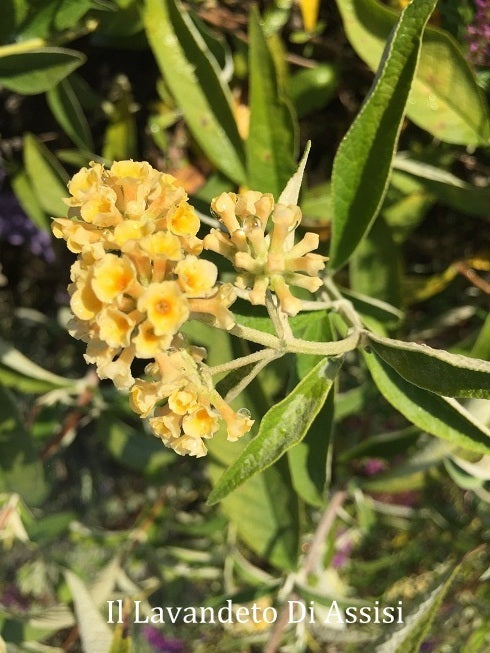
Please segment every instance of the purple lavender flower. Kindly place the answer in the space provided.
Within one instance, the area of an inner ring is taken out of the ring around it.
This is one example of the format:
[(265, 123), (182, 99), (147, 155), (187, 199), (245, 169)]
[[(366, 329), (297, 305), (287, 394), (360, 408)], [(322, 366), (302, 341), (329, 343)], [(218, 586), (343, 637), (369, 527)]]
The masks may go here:
[[(14, 194), (11, 191), (0, 191), (0, 239), (9, 243), (9, 244), (19, 246), (24, 245), (28, 247), (34, 255), (42, 257), (48, 262), (54, 261), (55, 257), (51, 244), (51, 240), (49, 234), (41, 230), (35, 225), (31, 221), (26, 215)], [(0, 169), (0, 185), (5, 177), (4, 172)]]
[(490, 0), (475, 0), (475, 5), (476, 11), (473, 23), (467, 27), (467, 39), (469, 46), (469, 58), (475, 64), (481, 66), (486, 66), (490, 65)]
[(152, 646), (155, 652), (160, 653), (185, 653), (186, 651), (185, 644), (181, 641), (175, 638), (166, 637), (162, 632), (152, 626), (145, 626), (142, 631), (144, 637), (150, 646)]

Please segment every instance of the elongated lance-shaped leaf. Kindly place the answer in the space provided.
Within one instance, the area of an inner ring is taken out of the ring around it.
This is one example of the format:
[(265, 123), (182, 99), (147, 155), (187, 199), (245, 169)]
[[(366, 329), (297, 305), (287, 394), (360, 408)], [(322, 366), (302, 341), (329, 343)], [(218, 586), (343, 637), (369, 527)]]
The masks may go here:
[(61, 200), (68, 194), (65, 184), (68, 180), (68, 176), (57, 160), (41, 141), (33, 134), (27, 132), (24, 136), (24, 162), (26, 171), (38, 201), (44, 210), (52, 216), (57, 217), (66, 215), (67, 207)]
[(490, 398), (490, 363), (482, 360), (449, 353), (443, 350), (434, 349), (426, 345), (401, 341), (383, 337), (370, 333), (368, 337), (373, 350), (405, 379), (413, 384), (442, 396), (460, 397)]
[[(330, 454), (332, 447), (332, 428), (334, 416), (335, 393), (332, 387), (325, 402), (302, 441), (290, 449), (287, 453), (293, 486), (300, 497), (311, 505), (322, 506), (324, 502), (324, 493), (330, 477)], [(314, 316), (305, 326), (293, 330), (294, 336), (311, 341), (327, 341), (334, 340), (328, 314), (320, 312), (319, 317)], [(296, 356), (296, 371), (301, 380), (319, 361), (321, 357), (303, 354)]]
[(397, 306), (401, 305), (401, 288), (402, 268), (400, 252), (393, 238), (391, 229), (382, 215), (379, 215), (368, 234), (363, 238), (351, 259), (349, 268), (351, 289), (354, 291), (388, 303)]
[(147, 36), (161, 72), (180, 108), (194, 137), (211, 161), (225, 174), (235, 182), (241, 184), (245, 183), (245, 166), (243, 146), (232, 111), (229, 89), (222, 83), (219, 68), (196, 27), (177, 0), (145, 0), (144, 20)]
[(102, 617), (94, 601), (93, 597), (86, 586), (80, 578), (70, 570), (65, 570), (65, 577), (72, 596), (79, 630), (83, 653), (106, 653), (110, 649), (112, 637), (111, 631), (107, 623)]
[(376, 653), (418, 653), (422, 643), (429, 633), (437, 613), (441, 607), (443, 601), (453, 582), (459, 577), (463, 579), (469, 584), (468, 575), (473, 583), (477, 583), (481, 574), (478, 570), (478, 559), (482, 554), (482, 549), (476, 549), (466, 555), (462, 562), (455, 567), (444, 572), (436, 587), (419, 599), (416, 605), (408, 615), (404, 615), (403, 624), (386, 630), (382, 637), (381, 641), (375, 642), (372, 649)]
[(273, 464), (289, 449), (303, 439), (316, 416), (322, 407), (332, 386), (341, 364), (341, 358), (331, 359), (325, 358), (316, 365), (300, 382), (286, 398), (271, 408), (261, 422), (258, 435), (252, 440), (232, 466), (222, 476), (209, 496), (208, 504), (217, 503), (245, 481)]
[[(489, 128), (488, 112), (484, 96), (459, 44), (450, 34), (429, 25), (424, 33), (418, 69), (411, 90), (407, 107), (407, 116), (416, 124), (446, 142), (462, 144), (488, 144)], [(397, 14), (377, 0), (336, 0), (349, 41), (360, 58), (373, 70), (377, 69), (382, 56), (385, 41), (397, 20)]]
[(57, 388), (73, 388), (77, 383), (77, 379), (72, 379), (60, 376), (46, 370), (35, 363), (21, 353), (9, 343), (0, 338), (0, 381), (3, 385), (16, 387), (24, 392), (45, 392)]
[(32, 187), (32, 184), (24, 168), (22, 168), (15, 173), (11, 178), (11, 186), (18, 200), (26, 214), (39, 229), (50, 232), (50, 221), (42, 207), (40, 202)]
[(332, 186), (334, 213), (332, 228), (331, 267), (336, 270), (346, 262), (376, 217), (387, 189), (391, 165), (396, 147), (408, 96), (417, 65), (420, 50), (421, 38), (425, 25), (435, 5), (437, 0), (414, 0), (403, 12), (385, 48), (381, 64), (369, 94), (360, 112), (341, 143), (335, 158), (332, 176)]
[(454, 444), (474, 452), (486, 454), (490, 454), (490, 431), (484, 425), (479, 422), (455, 400), (442, 397), (412, 384), (404, 379), (389, 365), (374, 353), (363, 352), (364, 358), (375, 383), (381, 393), (390, 404), (415, 425), (433, 435)]
[(2, 56), (2, 51), (0, 47), (0, 85), (18, 93), (27, 95), (36, 94), (46, 91), (53, 87), (73, 71), (84, 63), (86, 59), (85, 54), (69, 49), (53, 47), (46, 47), (22, 53), (18, 53)]
[(94, 151), (94, 145), (89, 126), (81, 105), (74, 88), (68, 77), (49, 90), (46, 95), (49, 107), (58, 122), (65, 132), (78, 147), (83, 150)]
[(412, 159), (400, 153), (394, 158), (393, 168), (404, 173), (415, 176), (422, 187), (432, 194), (436, 196), (438, 201), (468, 215), (488, 218), (490, 202), (490, 186), (475, 186), (462, 180), (450, 172), (429, 164)]
[(253, 8), (250, 18), (250, 41), (249, 58), (250, 80), (250, 125), (247, 143), (247, 174), (249, 187), (272, 193), (277, 199), (295, 170), (295, 137), (296, 127), (291, 107), (280, 91), (274, 62), (260, 24), (258, 12)]

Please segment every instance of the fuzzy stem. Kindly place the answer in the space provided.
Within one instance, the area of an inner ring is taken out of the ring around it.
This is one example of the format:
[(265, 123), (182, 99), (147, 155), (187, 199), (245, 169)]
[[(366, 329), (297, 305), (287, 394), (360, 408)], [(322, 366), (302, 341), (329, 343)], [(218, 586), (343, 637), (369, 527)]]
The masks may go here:
[(230, 362), (208, 368), (210, 372), (213, 375), (225, 372), (228, 372), (243, 366), (260, 361), (265, 358), (269, 358), (271, 354), (276, 354), (276, 350), (271, 348), (266, 348), (246, 356), (244, 356)]
[(334, 356), (351, 351), (357, 347), (362, 331), (361, 329), (354, 328), (352, 332), (345, 338), (338, 341), (326, 342), (320, 342), (308, 341), (294, 338), (285, 344), (277, 337), (255, 329), (236, 324), (229, 332), (243, 339), (246, 339), (276, 350), (293, 353), (301, 353), (328, 356)]
[(284, 325), (279, 315), (277, 308), (270, 290), (266, 290), (265, 305), (270, 318), (274, 326), (277, 335), (282, 341), (285, 336)]
[(253, 380), (261, 371), (268, 364), (273, 360), (282, 356), (282, 353), (273, 351), (266, 357), (259, 361), (249, 373), (233, 388), (227, 393), (224, 399), (228, 404), (239, 395)]

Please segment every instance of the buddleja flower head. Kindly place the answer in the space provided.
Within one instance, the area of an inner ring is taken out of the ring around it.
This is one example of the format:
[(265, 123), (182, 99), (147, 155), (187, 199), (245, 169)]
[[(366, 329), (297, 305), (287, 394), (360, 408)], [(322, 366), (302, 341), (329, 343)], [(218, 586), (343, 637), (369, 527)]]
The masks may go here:
[[(326, 257), (311, 252), (319, 246), (318, 234), (308, 233), (298, 243), (294, 244), (294, 233), (301, 221), (302, 216), (300, 208), (294, 205), (287, 206), (279, 203), (275, 205), (272, 195), (253, 191), (247, 191), (241, 194), (223, 193), (214, 199), (211, 206), (212, 210), (226, 228), (227, 233), (215, 228), (204, 239), (204, 247), (228, 258), (238, 272), (235, 282), (237, 287), (248, 290), (248, 296), (252, 304), (264, 305), (267, 288), (277, 295), (282, 310), (289, 315), (296, 315), (301, 308), (301, 301), (291, 293), (290, 286), (305, 288), (313, 293), (323, 284), (317, 273), (324, 268)], [(267, 233), (268, 219), (272, 222), (271, 232)]]
[[(188, 319), (195, 317), (229, 330), (235, 323), (229, 307), (236, 297), (230, 284), (217, 285), (217, 269), (214, 264), (198, 257), (202, 250), (202, 242), (197, 236), (200, 222), (183, 189), (177, 186), (173, 177), (154, 170), (147, 162), (121, 161), (113, 164), (109, 170), (95, 163), (77, 173), (68, 185), (71, 197), (65, 201), (69, 207), (68, 217), (53, 219), (54, 236), (65, 239), (70, 250), (79, 256), (71, 268), (70, 303), (73, 315), (70, 325), (72, 336), (87, 342), (86, 361), (96, 365), (99, 378), (110, 378), (118, 388), (130, 389), (131, 406), (142, 417), (149, 417), (153, 433), (178, 453), (202, 456), (207, 452), (202, 440), (212, 437), (223, 421), (227, 424), (228, 440), (236, 439), (250, 430), (253, 423), (249, 416), (234, 412), (214, 389), (207, 366), (203, 362), (206, 351), (188, 345), (179, 330)], [(131, 369), (134, 358), (154, 360), (145, 368), (150, 378), (134, 380)]]
[(130, 367), (134, 358), (153, 358), (170, 347), (184, 322), (195, 315), (205, 318), (225, 328), (233, 327), (234, 319), (228, 308), (236, 298), (230, 285), (217, 286), (217, 269), (213, 263), (197, 258), (202, 250), (202, 242), (197, 236), (200, 222), (183, 189), (177, 186), (172, 176), (158, 172), (145, 162), (123, 161), (114, 163), (108, 171), (100, 164), (92, 163), (74, 176), (68, 186), (71, 196), (66, 202), (69, 207), (68, 217), (53, 220), (54, 236), (65, 239), (70, 250), (79, 255), (71, 270), (70, 303), (74, 318), (69, 325), (72, 335), (87, 342), (86, 361), (96, 364), (99, 377), (112, 379), (118, 388), (129, 388), (134, 383)]

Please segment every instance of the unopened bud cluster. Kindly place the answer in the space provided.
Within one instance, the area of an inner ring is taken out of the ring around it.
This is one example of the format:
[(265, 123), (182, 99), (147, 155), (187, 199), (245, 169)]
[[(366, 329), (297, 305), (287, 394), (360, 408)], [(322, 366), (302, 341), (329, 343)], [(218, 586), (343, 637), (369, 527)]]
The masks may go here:
[[(201, 438), (211, 436), (219, 427), (219, 418), (213, 413), (207, 420), (199, 409), (210, 405), (216, 394), (211, 384), (197, 384), (202, 356), (197, 361), (186, 353), (186, 344), (178, 331), (189, 318), (204, 319), (226, 329), (233, 327), (234, 319), (229, 307), (236, 297), (231, 284), (217, 285), (217, 267), (212, 263), (198, 257), (202, 250), (202, 242), (197, 236), (200, 222), (183, 189), (177, 186), (172, 176), (158, 172), (145, 162), (122, 161), (114, 163), (109, 170), (95, 163), (77, 173), (69, 183), (68, 217), (53, 220), (54, 235), (67, 241), (68, 248), (79, 256), (71, 269), (70, 304), (73, 315), (69, 328), (71, 334), (87, 343), (86, 361), (95, 364), (100, 378), (111, 378), (118, 389), (145, 388), (145, 381), (133, 379), (131, 366), (135, 358), (159, 360), (172, 348), (174, 360), (186, 360), (186, 365), (176, 364), (181, 373), (175, 378), (172, 393), (191, 387), (196, 401), (189, 403), (180, 420), (174, 420), (171, 438), (165, 436), (158, 404), (171, 399), (160, 381), (154, 383), (156, 415), (151, 422), (155, 433), (179, 453), (205, 454)], [(235, 414), (240, 435), (249, 430), (253, 422), (230, 409), (226, 416), (230, 422)], [(143, 415), (150, 414), (134, 399), (133, 406)], [(187, 436), (180, 441), (176, 426)]]
[[(294, 205), (275, 204), (272, 195), (253, 191), (247, 191), (239, 195), (232, 193), (223, 193), (212, 201), (211, 208), (226, 229), (227, 233), (215, 228), (204, 239), (204, 247), (220, 254), (230, 260), (239, 273), (235, 281), (237, 287), (249, 290), (248, 297), (253, 305), (265, 305), (266, 292), (268, 288), (276, 294), (281, 308), (287, 315), (295, 316), (301, 308), (301, 301), (291, 293), (290, 286), (300, 287), (315, 292), (323, 284), (318, 275), (325, 265), (326, 257), (311, 252), (318, 247), (319, 239), (317, 234), (309, 232), (295, 245), (294, 233), (301, 221), (302, 216), (300, 208)], [(269, 218), (272, 223), (271, 233), (266, 233)]]

